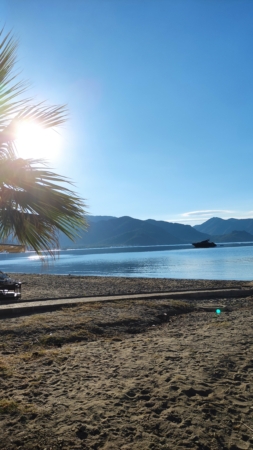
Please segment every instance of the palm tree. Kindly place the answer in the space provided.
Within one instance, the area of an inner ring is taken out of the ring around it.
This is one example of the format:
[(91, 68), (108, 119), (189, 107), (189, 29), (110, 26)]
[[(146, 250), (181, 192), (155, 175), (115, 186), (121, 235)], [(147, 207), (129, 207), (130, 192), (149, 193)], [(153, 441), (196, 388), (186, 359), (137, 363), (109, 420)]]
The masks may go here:
[(85, 213), (85, 203), (72, 190), (70, 180), (49, 170), (45, 161), (40, 159), (25, 159), (18, 157), (15, 143), (17, 126), (20, 122), (30, 120), (46, 128), (56, 127), (66, 121), (66, 108), (62, 106), (47, 106), (43, 103), (36, 104), (30, 99), (23, 97), (28, 83), (16, 81), (18, 75), (13, 71), (16, 61), (17, 42), (10, 33), (4, 35), (3, 28), (0, 32), (0, 240), (6, 241), (10, 237), (16, 241), (33, 249), (42, 257), (43, 252), (53, 255), (52, 249), (58, 246), (59, 231), (63, 233), (73, 240), (78, 234), (78, 230), (86, 228)]

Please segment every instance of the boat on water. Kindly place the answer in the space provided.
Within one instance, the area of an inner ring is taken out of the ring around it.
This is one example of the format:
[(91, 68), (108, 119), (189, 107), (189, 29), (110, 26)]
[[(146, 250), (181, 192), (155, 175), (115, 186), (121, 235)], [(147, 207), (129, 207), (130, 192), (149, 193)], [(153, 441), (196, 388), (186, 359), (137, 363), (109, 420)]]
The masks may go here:
[(209, 248), (218, 246), (213, 242), (209, 242), (211, 241), (208, 239), (200, 242), (194, 243), (191, 244), (196, 248)]

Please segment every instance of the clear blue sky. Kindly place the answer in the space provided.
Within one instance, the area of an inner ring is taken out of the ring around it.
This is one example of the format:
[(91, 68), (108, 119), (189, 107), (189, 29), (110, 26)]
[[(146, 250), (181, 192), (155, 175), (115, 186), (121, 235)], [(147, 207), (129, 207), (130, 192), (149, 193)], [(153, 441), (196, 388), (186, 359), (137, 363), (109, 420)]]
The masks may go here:
[(22, 76), (32, 81), (31, 93), (50, 102), (68, 105), (70, 118), (61, 132), (64, 140), (60, 156), (51, 163), (60, 174), (69, 176), (76, 183), (76, 191), (87, 200), (90, 214), (120, 216), (127, 215), (142, 219), (151, 218), (192, 224), (201, 223), (210, 217), (253, 217), (253, 0), (5, 0), (0, 0), (1, 23), (19, 37), (19, 67), (23, 69)]

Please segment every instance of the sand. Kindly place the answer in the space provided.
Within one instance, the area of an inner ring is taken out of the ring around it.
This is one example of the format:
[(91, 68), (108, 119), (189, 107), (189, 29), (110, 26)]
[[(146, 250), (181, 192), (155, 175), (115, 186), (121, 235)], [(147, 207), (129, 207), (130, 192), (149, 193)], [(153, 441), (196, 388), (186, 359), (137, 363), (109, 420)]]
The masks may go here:
[[(204, 300), (198, 301), (142, 300), (89, 304), (47, 313), (1, 320), (0, 347), (0, 449), (101, 449), (105, 450), (188, 449), (253, 449), (253, 344), (252, 323), (253, 297), (237, 299)], [(147, 280), (143, 279), (86, 277), (80, 278), (40, 275), (19, 275), (24, 282), (22, 299), (47, 298), (76, 295), (97, 295), (183, 289), (246, 285), (246, 283), (191, 280)], [(214, 312), (218, 304), (229, 307), (219, 315)], [(207, 311), (200, 310), (198, 306), (210, 307)]]
[(86, 277), (76, 276), (47, 275), (25, 274), (14, 274), (8, 274), (13, 278), (22, 281), (22, 301), (34, 299), (59, 298), (65, 298), (104, 295), (130, 294), (154, 292), (161, 292), (192, 289), (211, 289), (247, 286), (250, 283), (237, 281), (193, 280), (167, 279), (119, 277), (106, 277), (90, 276)]

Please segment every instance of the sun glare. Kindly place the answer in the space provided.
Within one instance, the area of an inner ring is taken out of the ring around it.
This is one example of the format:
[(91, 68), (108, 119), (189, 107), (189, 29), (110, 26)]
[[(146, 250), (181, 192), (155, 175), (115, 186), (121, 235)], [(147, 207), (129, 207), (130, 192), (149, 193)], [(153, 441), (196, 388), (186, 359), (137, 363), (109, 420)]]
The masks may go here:
[(18, 152), (18, 156), (25, 158), (44, 159), (49, 161), (56, 159), (59, 154), (61, 146), (61, 136), (55, 131), (51, 129), (46, 129), (39, 125), (33, 122), (23, 122), (18, 125), (15, 143)]

